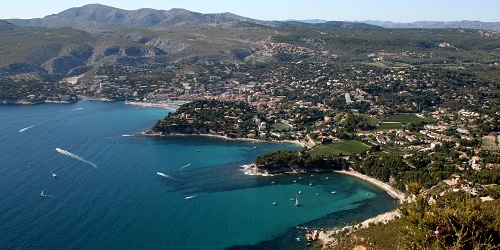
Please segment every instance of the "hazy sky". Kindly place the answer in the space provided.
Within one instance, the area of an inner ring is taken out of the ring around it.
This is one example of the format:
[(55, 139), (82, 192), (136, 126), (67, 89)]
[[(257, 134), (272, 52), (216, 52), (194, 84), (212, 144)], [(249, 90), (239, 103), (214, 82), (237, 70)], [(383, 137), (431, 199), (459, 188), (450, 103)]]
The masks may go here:
[(72, 7), (80, 7), (87, 4), (96, 3), (129, 10), (144, 8), (150, 8), (164, 10), (168, 10), (172, 8), (181, 8), (202, 13), (217, 13), (228, 12), (247, 17), (264, 20), (313, 19), (335, 20), (339, 21), (346, 20), (374, 20), (404, 22), (411, 22), (424, 20), (429, 21), (450, 21), (473, 20), (495, 22), (500, 21), (500, 0), (363, 0), (132, 0), (26, 0), (0, 0), (0, 19), (17, 18), (32, 18), (55, 14)]

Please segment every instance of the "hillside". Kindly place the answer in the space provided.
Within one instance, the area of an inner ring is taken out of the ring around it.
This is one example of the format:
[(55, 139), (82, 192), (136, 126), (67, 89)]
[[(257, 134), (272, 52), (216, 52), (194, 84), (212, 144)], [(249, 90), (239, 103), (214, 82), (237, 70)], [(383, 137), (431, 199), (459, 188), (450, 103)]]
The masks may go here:
[(193, 27), (217, 27), (221, 28), (238, 27), (248, 25), (260, 25), (277, 28), (296, 27), (315, 27), (331, 29), (352, 28), (373, 28), (376, 26), (360, 23), (330, 22), (315, 25), (308, 23), (288, 21), (289, 22), (265, 21), (248, 18), (229, 13), (204, 14), (190, 11), (183, 9), (159, 10), (151, 9), (125, 10), (98, 4), (91, 4), (80, 7), (72, 8), (59, 13), (40, 18), (30, 19), (25, 20), (19, 19), (9, 19), (8, 21), (16, 25), (23, 26), (36, 26), (50, 28), (70, 27), (84, 30), (92, 32), (113, 32), (128, 28), (138, 27), (156, 30), (161, 29)]
[(282, 22), (257, 20), (239, 16), (230, 13), (204, 14), (181, 9), (159, 10), (150, 9), (126, 10), (95, 4), (65, 10), (60, 13), (41, 18), (26, 20), (15, 19), (0, 22), (0, 56), (4, 59), (0, 63), (0, 75), (11, 77), (33, 77), (51, 81), (86, 72), (99, 65), (119, 65), (136, 66), (141, 64), (178, 62), (189, 63), (204, 63), (225, 62), (230, 63), (288, 61), (299, 60), (377, 63), (379, 61), (401, 64), (492, 63), (500, 60), (500, 49), (499, 33), (492, 31), (457, 29), (387, 29), (377, 26), (361, 23), (340, 22), (308, 23), (293, 21)]
[(70, 28), (59, 28), (53, 29), (34, 27), (23, 27), (6, 25), (0, 31), (0, 55), (2, 59), (0, 63), (0, 76), (13, 76), (21, 74), (33, 74), (47, 80), (55, 80), (70, 75), (80, 74), (88, 71), (92, 66), (105, 63), (109, 61), (117, 61), (121, 58), (134, 58), (134, 60), (143, 60), (164, 54), (166, 53), (153, 46), (149, 46), (126, 39), (121, 39), (97, 36), (83, 31)]

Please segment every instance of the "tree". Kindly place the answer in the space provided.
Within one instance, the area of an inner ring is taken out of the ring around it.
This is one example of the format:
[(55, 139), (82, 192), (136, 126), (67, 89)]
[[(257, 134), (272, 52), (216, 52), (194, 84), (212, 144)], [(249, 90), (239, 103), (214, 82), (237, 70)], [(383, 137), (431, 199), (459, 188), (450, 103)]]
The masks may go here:
[(403, 249), (498, 249), (500, 246), (500, 215), (498, 211), (490, 212), (483, 210), (481, 205), (478, 200), (466, 195), (461, 198), (444, 199), (442, 202), (431, 202), (429, 197), (421, 194), (415, 198), (415, 202), (408, 202), (402, 205), (400, 209), (402, 218), (404, 225), (403, 229), (405, 234), (402, 240)]
[(416, 196), (419, 194), (422, 188), (422, 186), (417, 182), (411, 182), (413, 183), (408, 183), (407, 186), (408, 193), (412, 194)]

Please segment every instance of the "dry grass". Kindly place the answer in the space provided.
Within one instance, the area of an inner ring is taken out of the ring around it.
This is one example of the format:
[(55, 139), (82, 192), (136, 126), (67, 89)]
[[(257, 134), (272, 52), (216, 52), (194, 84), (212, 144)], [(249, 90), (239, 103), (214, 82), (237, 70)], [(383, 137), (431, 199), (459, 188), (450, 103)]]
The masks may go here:
[(499, 145), (500, 138), (500, 134), (499, 136), (495, 135), (490, 135), (482, 137), (482, 148), (486, 150), (495, 151), (500, 151), (500, 143)]

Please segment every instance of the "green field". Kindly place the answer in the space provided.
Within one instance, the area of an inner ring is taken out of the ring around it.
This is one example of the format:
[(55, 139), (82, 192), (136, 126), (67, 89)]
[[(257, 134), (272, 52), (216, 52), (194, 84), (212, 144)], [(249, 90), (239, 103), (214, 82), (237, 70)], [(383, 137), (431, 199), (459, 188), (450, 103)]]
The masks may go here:
[(410, 66), (409, 64), (393, 62), (385, 61), (376, 61), (378, 62), (363, 63), (367, 65), (374, 66), (384, 68), (402, 68)]
[(368, 123), (373, 126), (376, 126), (380, 121), (379, 119), (371, 117), (371, 116), (364, 114), (360, 115), (367, 119)]
[(271, 125), (271, 129), (274, 131), (288, 130), (292, 128), (292, 127), (286, 124), (282, 123), (275, 123)]
[(340, 142), (336, 143), (320, 145), (308, 152), (312, 155), (325, 156), (335, 156), (340, 154), (345, 155), (357, 154), (361, 154), (365, 152), (371, 148), (362, 143), (355, 141), (350, 140), (348, 141)]
[(384, 130), (397, 129), (401, 129), (403, 128), (403, 124), (400, 122), (381, 122), (377, 128), (375, 129), (380, 130)]
[(417, 123), (422, 121), (425, 120), (413, 114), (394, 114), (388, 117), (389, 118), (384, 119), (384, 122), (397, 122), (406, 124), (407, 123)]

